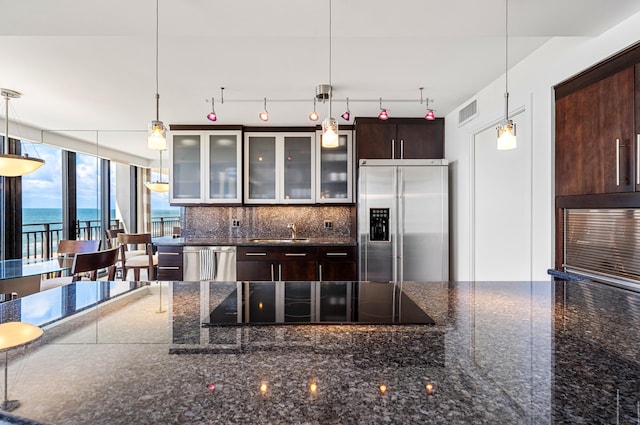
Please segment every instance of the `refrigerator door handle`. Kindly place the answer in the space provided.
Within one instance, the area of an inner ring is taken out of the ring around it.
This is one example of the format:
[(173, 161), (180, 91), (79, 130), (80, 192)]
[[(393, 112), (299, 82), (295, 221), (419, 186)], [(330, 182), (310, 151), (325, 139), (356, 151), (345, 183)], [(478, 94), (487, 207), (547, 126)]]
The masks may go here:
[(395, 139), (392, 139), (391, 142), (391, 159), (395, 159)]
[(397, 241), (398, 257), (396, 261), (397, 263), (397, 272), (396, 281), (403, 281), (404, 255), (404, 228), (403, 224), (404, 218), (404, 207), (403, 186), (404, 176), (402, 168), (398, 167), (397, 172), (396, 192), (397, 206), (396, 228), (397, 236)]

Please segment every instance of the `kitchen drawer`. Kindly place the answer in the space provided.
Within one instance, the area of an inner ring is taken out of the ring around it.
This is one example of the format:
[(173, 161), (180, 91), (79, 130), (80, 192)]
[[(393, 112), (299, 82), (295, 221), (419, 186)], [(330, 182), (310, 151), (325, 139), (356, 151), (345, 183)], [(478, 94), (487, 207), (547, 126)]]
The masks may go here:
[(164, 251), (159, 249), (157, 254), (158, 256), (158, 265), (169, 266), (183, 266), (183, 253), (181, 252)]
[(159, 280), (179, 281), (183, 280), (183, 246), (175, 246), (159, 245), (157, 255), (158, 255), (157, 278)]
[(315, 261), (316, 255), (316, 251), (315, 247), (285, 246), (255, 246), (251, 247), (238, 247), (238, 261)]
[(181, 266), (158, 266), (157, 273), (157, 280), (164, 281), (183, 281), (183, 270)]
[(354, 246), (319, 246), (317, 249), (317, 255), (318, 261), (355, 261), (357, 258), (357, 248)]

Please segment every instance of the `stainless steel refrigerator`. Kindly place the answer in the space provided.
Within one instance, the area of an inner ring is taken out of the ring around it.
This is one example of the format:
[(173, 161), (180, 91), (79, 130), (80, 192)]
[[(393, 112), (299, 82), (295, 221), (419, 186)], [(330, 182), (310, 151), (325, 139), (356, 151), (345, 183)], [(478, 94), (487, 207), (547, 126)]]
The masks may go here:
[(444, 160), (379, 160), (361, 159), (360, 163), (358, 185), (358, 217), (360, 280), (383, 282), (414, 281), (446, 281), (449, 277), (448, 162)]

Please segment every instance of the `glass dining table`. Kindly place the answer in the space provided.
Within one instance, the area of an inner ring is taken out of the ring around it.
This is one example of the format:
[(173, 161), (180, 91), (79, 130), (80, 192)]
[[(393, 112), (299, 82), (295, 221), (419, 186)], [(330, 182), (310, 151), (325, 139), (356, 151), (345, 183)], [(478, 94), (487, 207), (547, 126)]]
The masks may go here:
[(39, 292), (42, 276), (54, 273), (64, 273), (71, 269), (73, 262), (73, 258), (61, 258), (51, 259), (12, 259), (0, 261), (0, 301), (10, 299), (15, 296), (22, 297), (34, 293)]

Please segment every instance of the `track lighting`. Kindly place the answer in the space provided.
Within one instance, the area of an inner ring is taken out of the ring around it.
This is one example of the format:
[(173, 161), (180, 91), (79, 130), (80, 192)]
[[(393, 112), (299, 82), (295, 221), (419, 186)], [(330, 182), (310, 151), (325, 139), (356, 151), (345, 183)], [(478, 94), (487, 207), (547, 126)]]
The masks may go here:
[(423, 97), (423, 93), (424, 87), (419, 87), (420, 93), (420, 103), (423, 104), (426, 100), (427, 111), (424, 117), (427, 120), (432, 121), (430, 120), (435, 120), (435, 115), (433, 109), (429, 109), (429, 104), (430, 100), (431, 102), (434, 100), (428, 98), (424, 99)]
[(259, 118), (260, 120), (265, 122), (269, 120), (269, 114), (267, 110), (266, 103), (266, 98), (264, 98), (264, 109), (261, 113), (260, 111)]
[(319, 116), (316, 110), (316, 98), (314, 98), (313, 101), (313, 111), (308, 115), (309, 120), (313, 121), (317, 121), (319, 117)]
[(508, 102), (509, 95), (508, 88), (508, 0), (505, 0), (505, 96), (504, 94), (505, 102), (505, 110), (504, 119), (497, 128), (497, 150), (507, 150), (517, 148), (516, 133), (516, 125), (508, 116), (509, 109)]
[(207, 115), (207, 119), (214, 122), (217, 121), (217, 115), (215, 111), (214, 100), (214, 98), (212, 98), (211, 101), (212, 107), (212, 111), (208, 114)]
[(348, 96), (346, 99), (346, 107), (347, 107), (346, 111), (341, 114), (342, 119), (346, 120), (344, 121), (349, 121), (350, 117), (349, 100)]
[(387, 120), (389, 117), (388, 113), (386, 109), (382, 108), (382, 98), (380, 98), (380, 111), (378, 115), (378, 119), (383, 120)]

